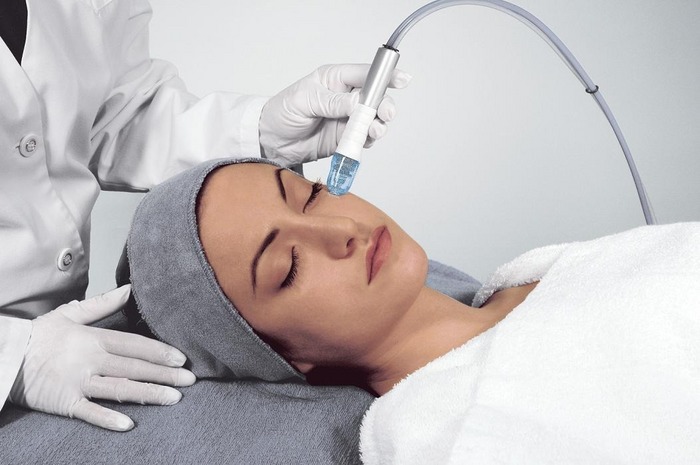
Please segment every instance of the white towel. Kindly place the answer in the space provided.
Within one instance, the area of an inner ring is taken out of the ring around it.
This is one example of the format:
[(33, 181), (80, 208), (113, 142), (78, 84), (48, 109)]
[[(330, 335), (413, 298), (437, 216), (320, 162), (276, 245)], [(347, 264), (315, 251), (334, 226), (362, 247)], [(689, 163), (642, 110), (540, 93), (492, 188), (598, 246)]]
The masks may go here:
[(361, 456), (366, 465), (383, 464), (700, 464), (700, 222), (640, 228), (591, 241), (547, 247), (531, 251), (499, 269), (477, 294), (476, 303), (482, 303), (498, 289), (541, 280), (525, 301), (494, 327), (407, 377), (384, 396), (376, 400), (364, 418), (361, 433)]

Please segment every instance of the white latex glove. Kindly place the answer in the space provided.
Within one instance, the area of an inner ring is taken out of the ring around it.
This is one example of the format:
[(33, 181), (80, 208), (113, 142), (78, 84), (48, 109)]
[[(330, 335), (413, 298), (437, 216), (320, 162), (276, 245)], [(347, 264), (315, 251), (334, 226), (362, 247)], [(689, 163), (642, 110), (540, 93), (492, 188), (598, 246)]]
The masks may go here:
[[(349, 115), (351, 114), (359, 99), (359, 92), (350, 92), (362, 87), (369, 69), (370, 64), (344, 64), (340, 65), (325, 65), (288, 87), (268, 101), (263, 107), (259, 124), (259, 136), (261, 149), (263, 156), (287, 166), (330, 156), (336, 149)], [(389, 96), (385, 97), (378, 107), (377, 116), (371, 125), (365, 147), (369, 147), (386, 133), (386, 123), (392, 120), (396, 113), (395, 104)], [(402, 88), (407, 86), (411, 78), (410, 74), (396, 69), (388, 86), (394, 88)]]
[[(145, 404), (170, 405), (177, 403), (183, 395), (174, 388), (157, 385), (187, 386), (195, 383), (195, 377), (190, 371), (180, 368), (186, 360), (181, 352), (161, 342), (134, 334), (87, 326), (116, 312), (126, 303), (130, 292), (130, 284), (81, 302), (73, 301), (35, 319), (22, 366), (10, 394), (9, 401), (34, 410), (80, 419), (97, 426), (116, 431), (127, 431), (134, 427), (134, 422), (127, 416), (87, 400), (93, 398)], [(136, 381), (159, 383), (150, 384)]]

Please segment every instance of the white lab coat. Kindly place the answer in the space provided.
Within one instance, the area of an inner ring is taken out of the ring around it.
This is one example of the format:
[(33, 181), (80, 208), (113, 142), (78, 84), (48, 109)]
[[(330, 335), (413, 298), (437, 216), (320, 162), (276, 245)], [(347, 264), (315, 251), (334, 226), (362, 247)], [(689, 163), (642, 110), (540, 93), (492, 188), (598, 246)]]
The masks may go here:
[(149, 58), (148, 29), (152, 9), (146, 0), (27, 0), (28, 12), (27, 36), (21, 68), (5, 44), (0, 40), (0, 407), (4, 404), (20, 366), (31, 331), (31, 319), (73, 299), (83, 298), (88, 281), (90, 214), (100, 190), (144, 191), (170, 176), (204, 159), (228, 156), (259, 156), (258, 121), (265, 98), (217, 92), (200, 99), (188, 93), (172, 64)]

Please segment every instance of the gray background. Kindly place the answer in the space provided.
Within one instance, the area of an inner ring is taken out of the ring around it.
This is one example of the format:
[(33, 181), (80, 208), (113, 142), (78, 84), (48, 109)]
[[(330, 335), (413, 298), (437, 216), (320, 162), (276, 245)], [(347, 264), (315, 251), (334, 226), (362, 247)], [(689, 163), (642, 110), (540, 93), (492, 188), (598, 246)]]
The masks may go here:
[[(551, 243), (588, 239), (642, 225), (644, 221), (629, 172), (614, 135), (598, 106), (558, 57), (534, 32), (512, 17), (485, 7), (459, 6), (440, 11), (419, 23), (402, 41), (399, 67), (415, 76), (408, 89), (392, 92), (399, 112), (386, 137), (367, 152), (353, 190), (386, 211), (425, 247), (430, 257), (460, 268), (482, 280), (498, 265), (531, 248)], [(520, 0), (516, 3), (538, 17), (562, 39), (601, 89), (627, 139), (660, 223), (700, 220), (700, 29), (700, 1), (696, 0), (576, 0)], [(302, 1), (152, 0), (151, 56), (174, 62), (193, 93), (202, 96), (217, 89), (270, 96), (324, 63), (369, 62), (401, 21), (425, 2), (402, 0), (306, 0)], [(112, 288), (114, 270), (139, 194), (103, 193), (94, 212), (90, 295)], [(328, 160), (306, 165), (307, 178), (326, 180)]]

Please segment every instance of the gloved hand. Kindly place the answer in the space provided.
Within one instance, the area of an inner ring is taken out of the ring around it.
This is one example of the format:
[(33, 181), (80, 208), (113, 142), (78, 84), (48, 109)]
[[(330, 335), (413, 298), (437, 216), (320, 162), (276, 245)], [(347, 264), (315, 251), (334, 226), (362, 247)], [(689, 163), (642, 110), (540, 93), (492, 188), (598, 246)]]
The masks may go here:
[(176, 386), (187, 386), (195, 383), (195, 375), (181, 367), (187, 358), (181, 352), (161, 342), (134, 334), (87, 326), (114, 313), (124, 305), (130, 293), (130, 284), (81, 302), (73, 301), (33, 320), (31, 334), (22, 366), (10, 394), (9, 401), (35, 410), (80, 419), (97, 426), (116, 431), (127, 431), (134, 427), (133, 421), (127, 416), (89, 401), (89, 397), (144, 404), (171, 405), (177, 403), (182, 397), (180, 392), (170, 387), (138, 382), (143, 381)]
[[(263, 107), (259, 124), (259, 137), (261, 149), (264, 157), (288, 166), (329, 156), (335, 151), (348, 119), (359, 99), (359, 92), (350, 92), (363, 86), (370, 64), (345, 64), (343, 65), (325, 65), (290, 86), (269, 100)], [(371, 125), (365, 147), (369, 147), (386, 133), (386, 125), (395, 115), (396, 110), (393, 100), (386, 95), (378, 107), (377, 116)], [(408, 85), (411, 75), (396, 69), (388, 87), (402, 88)]]

